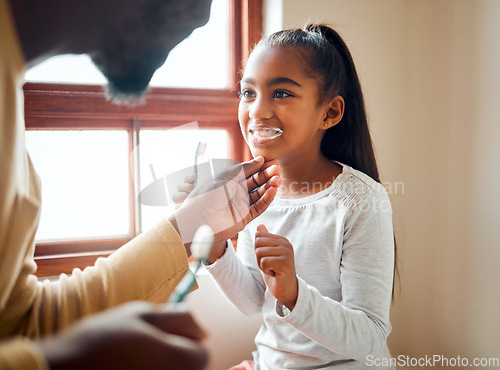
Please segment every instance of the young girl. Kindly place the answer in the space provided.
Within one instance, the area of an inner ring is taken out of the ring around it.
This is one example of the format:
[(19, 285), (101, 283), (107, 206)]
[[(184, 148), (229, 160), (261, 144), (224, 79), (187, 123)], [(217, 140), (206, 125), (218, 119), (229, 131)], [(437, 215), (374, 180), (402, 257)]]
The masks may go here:
[(278, 32), (260, 41), (250, 56), (241, 81), (239, 117), (242, 132), (254, 156), (260, 155), (279, 162), (282, 182), (277, 197), (265, 213), (251, 223), (239, 235), (237, 253), (231, 248), (216, 256), (207, 267), (229, 299), (245, 314), (263, 314), (263, 323), (255, 339), (257, 350), (254, 354), (255, 369), (277, 369), (376, 368), (388, 364), (390, 357), (386, 342), (391, 329), (389, 314), (393, 284), (394, 250), (391, 207), (387, 194), (380, 183), (366, 118), (363, 96), (351, 55), (341, 37), (333, 29), (320, 25), (310, 25), (306, 28)]

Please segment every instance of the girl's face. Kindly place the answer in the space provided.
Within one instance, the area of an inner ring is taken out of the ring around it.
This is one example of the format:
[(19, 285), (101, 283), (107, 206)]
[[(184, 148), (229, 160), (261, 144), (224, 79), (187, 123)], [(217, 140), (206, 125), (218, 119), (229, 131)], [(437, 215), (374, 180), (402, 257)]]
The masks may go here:
[(282, 163), (319, 155), (322, 136), (325, 131), (331, 125), (325, 126), (329, 104), (319, 105), (317, 80), (306, 74), (307, 61), (303, 49), (290, 47), (273, 47), (260, 45), (254, 50), (249, 59), (241, 82), (239, 112), (239, 121), (243, 135), (253, 155), (262, 155), (268, 160), (276, 159)]

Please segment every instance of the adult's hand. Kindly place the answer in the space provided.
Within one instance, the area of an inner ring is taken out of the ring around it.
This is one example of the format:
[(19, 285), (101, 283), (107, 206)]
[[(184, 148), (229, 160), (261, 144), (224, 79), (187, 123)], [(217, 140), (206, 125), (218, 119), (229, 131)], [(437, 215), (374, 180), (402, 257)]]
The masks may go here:
[(51, 370), (66, 369), (149, 369), (203, 369), (207, 363), (207, 353), (198, 342), (205, 337), (205, 332), (198, 326), (191, 315), (181, 306), (154, 305), (143, 302), (133, 302), (85, 319), (58, 335), (44, 339), (40, 343), (40, 347), (48, 362)]
[(210, 226), (214, 232), (216, 242), (224, 241), (234, 236), (250, 222), (264, 212), (273, 200), (277, 192), (277, 188), (280, 184), (280, 171), (276, 161), (264, 162), (264, 158), (260, 156), (252, 160), (231, 167), (222, 171), (211, 180), (197, 185), (183, 201), (182, 206), (176, 210), (169, 220), (177, 229), (185, 245), (191, 241), (198, 227), (205, 224)]

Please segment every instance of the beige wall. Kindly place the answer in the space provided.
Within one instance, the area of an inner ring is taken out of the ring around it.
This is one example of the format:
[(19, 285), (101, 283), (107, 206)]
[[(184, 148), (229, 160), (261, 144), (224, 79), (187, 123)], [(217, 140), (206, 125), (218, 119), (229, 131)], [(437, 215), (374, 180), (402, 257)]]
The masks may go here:
[(392, 310), (393, 331), (388, 341), (394, 356), (401, 354), (410, 356), (439, 355), (450, 357), (500, 357), (500, 218), (497, 209), (500, 201), (500, 0), (279, 0), (283, 5), (281, 12), (271, 12), (277, 0), (267, 0), (266, 26), (268, 32), (281, 28), (301, 26), (308, 21), (326, 22), (336, 27), (351, 48), (364, 89), (380, 168), (393, 202), (400, 257), (401, 292)]

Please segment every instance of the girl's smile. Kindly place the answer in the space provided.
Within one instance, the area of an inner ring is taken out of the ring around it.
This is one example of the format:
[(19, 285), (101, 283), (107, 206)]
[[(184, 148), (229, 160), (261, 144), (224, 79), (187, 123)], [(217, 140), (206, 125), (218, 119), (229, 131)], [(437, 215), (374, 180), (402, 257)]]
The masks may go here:
[(283, 130), (275, 127), (270, 127), (254, 125), (248, 128), (248, 140), (251, 144), (256, 145), (262, 145), (268, 143), (273, 140), (283, 135)]

